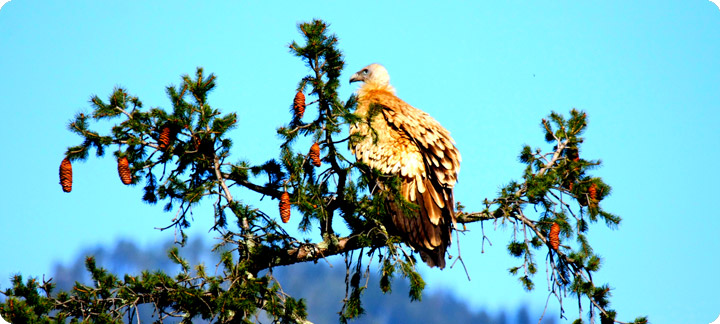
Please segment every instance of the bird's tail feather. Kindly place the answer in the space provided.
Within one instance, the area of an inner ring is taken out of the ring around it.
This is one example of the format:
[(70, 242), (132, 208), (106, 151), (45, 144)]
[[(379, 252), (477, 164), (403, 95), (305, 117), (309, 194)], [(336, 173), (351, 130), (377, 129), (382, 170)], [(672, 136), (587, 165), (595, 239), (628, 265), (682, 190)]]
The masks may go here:
[[(434, 204), (430, 195), (417, 192), (415, 196), (417, 201), (412, 201), (418, 208), (412, 209), (401, 206), (402, 202), (389, 201), (389, 205), (392, 215), (392, 219), (399, 236), (401, 236), (406, 243), (419, 252), (423, 261), (431, 267), (445, 268), (445, 254), (451, 240), (450, 236), (452, 217), (450, 216), (453, 211), (452, 202), (447, 202), (442, 210), (443, 218), (435, 225), (428, 216), (429, 212), (428, 208), (429, 204)], [(427, 186), (427, 190), (433, 190)], [(427, 183), (429, 187), (433, 184)]]

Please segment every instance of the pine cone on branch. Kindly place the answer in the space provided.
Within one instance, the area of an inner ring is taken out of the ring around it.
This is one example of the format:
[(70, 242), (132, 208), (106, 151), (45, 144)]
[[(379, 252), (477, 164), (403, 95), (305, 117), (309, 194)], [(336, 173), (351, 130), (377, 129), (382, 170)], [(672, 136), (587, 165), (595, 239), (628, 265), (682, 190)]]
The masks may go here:
[(588, 192), (589, 196), (592, 201), (597, 201), (598, 196), (597, 195), (597, 188), (596, 184), (592, 183), (588, 190)]
[(160, 133), (158, 139), (158, 148), (159, 150), (163, 150), (168, 147), (171, 141), (173, 136), (171, 128), (169, 126), (165, 125), (160, 129)]
[(64, 192), (71, 192), (73, 179), (72, 176), (72, 167), (71, 163), (67, 157), (62, 160), (59, 170), (60, 183)]
[(549, 241), (551, 246), (554, 250), (558, 250), (558, 249), (560, 245), (559, 232), (560, 234), (560, 228), (559, 224), (555, 223), (553, 223), (549, 234)]
[(294, 98), (293, 104), (293, 108), (295, 115), (298, 120), (302, 118), (304, 114), (306, 104), (305, 101), (305, 95), (301, 92), (303, 91), (298, 91)]
[(312, 164), (316, 167), (322, 166), (321, 165), (320, 152), (320, 148), (318, 143), (316, 141), (311, 147), (308, 156), (311, 160)]
[(281, 195), (279, 205), (279, 209), (281, 217), (283, 223), (287, 223), (289, 221), (291, 212), (291, 207), (289, 194), (287, 192), (283, 192)]
[(131, 172), (129, 168), (129, 163), (126, 157), (121, 157), (118, 161), (118, 173), (123, 184), (128, 185), (132, 182), (132, 176)]

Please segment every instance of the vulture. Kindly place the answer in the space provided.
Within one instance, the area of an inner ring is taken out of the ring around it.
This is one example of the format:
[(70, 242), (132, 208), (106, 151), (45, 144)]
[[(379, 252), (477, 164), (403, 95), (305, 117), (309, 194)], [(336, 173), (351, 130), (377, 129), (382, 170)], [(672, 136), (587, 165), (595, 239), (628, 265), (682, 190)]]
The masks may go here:
[(362, 82), (356, 93), (357, 103), (355, 113), (360, 119), (350, 126), (350, 135), (356, 135), (349, 148), (358, 160), (385, 175), (396, 176), (400, 179), (400, 194), (418, 208), (404, 208), (395, 202), (388, 201), (395, 232), (410, 246), (420, 253), (422, 260), (431, 267), (444, 268), (446, 251), (451, 241), (451, 232), (456, 222), (453, 194), (453, 188), (457, 180), (461, 157), (449, 132), (428, 114), (408, 104), (396, 96), (387, 71), (381, 64), (370, 64), (353, 75), (349, 83)]

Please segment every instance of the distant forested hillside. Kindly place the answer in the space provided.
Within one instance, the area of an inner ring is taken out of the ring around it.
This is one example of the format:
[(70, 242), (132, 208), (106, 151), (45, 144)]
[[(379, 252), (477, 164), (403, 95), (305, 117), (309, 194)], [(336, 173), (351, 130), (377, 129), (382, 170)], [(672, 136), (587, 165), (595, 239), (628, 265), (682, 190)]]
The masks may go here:
[[(421, 302), (410, 302), (407, 297), (409, 286), (407, 281), (398, 279), (392, 284), (393, 293), (383, 294), (379, 288), (377, 276), (371, 276), (363, 299), (366, 315), (360, 318), (356, 323), (444, 323), (515, 324), (536, 324), (540, 314), (531, 314), (527, 306), (514, 310), (471, 310), (463, 301), (458, 299), (448, 291), (425, 293)], [(308, 263), (273, 269), (284, 291), (294, 296), (305, 299), (309, 315), (308, 319), (314, 323), (337, 323), (345, 292), (345, 269), (340, 258), (332, 258), (330, 262), (335, 262), (338, 266), (331, 266), (326, 263)], [(165, 243), (165, 248), (157, 249), (158, 243), (143, 249), (131, 241), (121, 240), (113, 247), (97, 247), (84, 250), (70, 264), (55, 264), (52, 276), (58, 291), (71, 289), (76, 281), (89, 283), (89, 276), (84, 266), (86, 256), (94, 256), (98, 265), (117, 273), (139, 274), (143, 270), (163, 270), (171, 276), (179, 271), (179, 267), (170, 261), (165, 252), (172, 246), (171, 242)], [(192, 240), (179, 252), (193, 264), (204, 262), (209, 273), (215, 271), (218, 261), (217, 255), (207, 255), (210, 247), (201, 240)], [(142, 323), (150, 323), (157, 319), (152, 313), (151, 308), (140, 308)], [(551, 324), (556, 323), (556, 314), (546, 314), (542, 323)], [(261, 314), (257, 316), (259, 322), (269, 322), (265, 316)]]

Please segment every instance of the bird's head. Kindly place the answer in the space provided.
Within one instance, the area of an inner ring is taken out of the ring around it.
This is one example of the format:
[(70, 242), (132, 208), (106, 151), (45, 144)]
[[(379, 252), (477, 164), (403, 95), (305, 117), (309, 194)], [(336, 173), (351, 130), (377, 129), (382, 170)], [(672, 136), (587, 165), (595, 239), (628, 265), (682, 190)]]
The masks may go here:
[(365, 67), (351, 76), (350, 83), (354, 82), (359, 81), (363, 82), (367, 84), (373, 84), (379, 86), (389, 86), (389, 82), (390, 78), (388, 73), (386, 69), (381, 64), (374, 63)]

